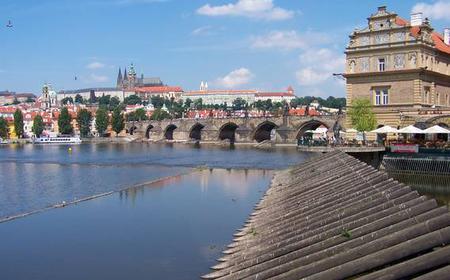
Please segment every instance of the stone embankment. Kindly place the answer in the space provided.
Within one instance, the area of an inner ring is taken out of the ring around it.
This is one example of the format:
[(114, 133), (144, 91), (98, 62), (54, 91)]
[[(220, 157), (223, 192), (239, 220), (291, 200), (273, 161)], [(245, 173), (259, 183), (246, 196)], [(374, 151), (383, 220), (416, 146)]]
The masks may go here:
[(213, 268), (213, 272), (202, 277), (206, 279), (397, 279), (450, 279), (450, 214), (445, 207), (438, 207), (436, 201), (420, 195), (409, 187), (394, 180), (385, 173), (379, 171), (340, 151), (334, 151), (314, 158), (297, 167), (276, 174), (270, 187), (243, 228), (236, 233), (233, 241)]

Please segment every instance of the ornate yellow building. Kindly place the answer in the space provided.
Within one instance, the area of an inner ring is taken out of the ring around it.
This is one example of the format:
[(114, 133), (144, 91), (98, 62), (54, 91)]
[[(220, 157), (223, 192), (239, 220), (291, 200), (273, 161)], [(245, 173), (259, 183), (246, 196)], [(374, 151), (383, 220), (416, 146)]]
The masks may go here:
[(421, 14), (412, 14), (410, 22), (387, 10), (385, 6), (378, 8), (377, 12), (368, 18), (368, 26), (361, 30), (356, 29), (350, 36), (350, 41), (346, 51), (346, 68), (344, 76), (347, 81), (346, 89), (347, 93), (347, 105), (351, 106), (352, 100), (359, 98), (367, 98), (371, 100), (379, 124), (386, 124), (394, 126), (401, 126), (441, 115), (450, 115), (450, 29), (446, 28), (443, 34), (438, 33), (433, 30), (428, 19), (423, 19)]

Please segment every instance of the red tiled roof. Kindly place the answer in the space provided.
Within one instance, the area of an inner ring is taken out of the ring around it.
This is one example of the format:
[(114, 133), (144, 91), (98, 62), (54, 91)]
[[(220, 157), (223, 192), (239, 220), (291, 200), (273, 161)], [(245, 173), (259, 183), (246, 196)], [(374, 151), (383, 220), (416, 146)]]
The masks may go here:
[[(450, 46), (445, 44), (443, 38), (441, 34), (437, 32), (433, 32), (431, 36), (436, 48), (440, 51), (445, 53), (450, 54)], [(420, 32), (420, 28), (419, 26), (415, 26), (410, 28), (410, 31), (413, 37), (418, 37)], [(405, 26), (409, 25), (409, 22), (404, 19), (400, 17), (396, 17), (396, 24), (403, 26)]]
[(158, 93), (177, 92), (183, 92), (183, 90), (181, 87), (177, 86), (160, 86), (156, 87), (141, 87), (135, 88), (135, 90), (136, 92), (145, 93), (145, 92), (150, 93)]
[(291, 92), (259, 92), (261, 93), (256, 93), (255, 96), (260, 97), (271, 97), (269, 96), (278, 97), (290, 96), (294, 97), (295, 95)]

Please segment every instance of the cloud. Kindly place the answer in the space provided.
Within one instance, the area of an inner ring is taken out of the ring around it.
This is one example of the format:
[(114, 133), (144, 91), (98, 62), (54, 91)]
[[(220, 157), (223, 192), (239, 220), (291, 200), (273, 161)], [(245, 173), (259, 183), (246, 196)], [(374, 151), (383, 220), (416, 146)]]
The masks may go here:
[(324, 82), (333, 78), (332, 73), (343, 72), (345, 65), (345, 56), (334, 51), (330, 49), (326, 48), (316, 49), (312, 48), (305, 51), (299, 56), (300, 62), (301, 67), (295, 74), (297, 81), (300, 85), (307, 86), (318, 85)]
[(212, 26), (203, 26), (198, 28), (197, 28), (192, 31), (191, 34), (195, 36), (206, 35), (207, 35), (211, 34)]
[(248, 84), (250, 81), (254, 76), (249, 69), (245, 68), (240, 68), (230, 72), (230, 73), (223, 77), (219, 77), (213, 84), (216, 86), (227, 88), (234, 88), (241, 85)]
[(94, 82), (105, 82), (109, 80), (110, 79), (106, 76), (102, 75), (91, 74), (90, 77), (90, 79)]
[(98, 62), (91, 62), (93, 63), (89, 63), (87, 66), (86, 64), (86, 68), (91, 69), (100, 69), (105, 67), (105, 64)]
[(432, 4), (429, 4), (421, 2), (416, 4), (412, 9), (412, 13), (416, 13), (421, 12), (423, 13), (425, 17), (428, 17), (432, 19), (439, 20), (443, 20), (450, 21), (450, 1), (438, 1)]
[(294, 30), (288, 30), (282, 31), (276, 30), (268, 33), (264, 35), (251, 38), (251, 47), (255, 49), (279, 49), (283, 50), (302, 49), (306, 48), (311, 45), (317, 45), (315, 44), (325, 43), (329, 41), (329, 36), (323, 33), (313, 32), (308, 32), (301, 34), (298, 33)]
[(211, 6), (209, 3), (197, 9), (197, 13), (201, 15), (216, 17), (219, 16), (238, 16), (251, 18), (272, 21), (277, 21), (290, 19), (294, 16), (294, 12), (289, 10), (284, 9), (277, 7), (273, 4), (273, 0), (239, 0), (235, 3), (229, 3), (224, 5), (216, 6)]

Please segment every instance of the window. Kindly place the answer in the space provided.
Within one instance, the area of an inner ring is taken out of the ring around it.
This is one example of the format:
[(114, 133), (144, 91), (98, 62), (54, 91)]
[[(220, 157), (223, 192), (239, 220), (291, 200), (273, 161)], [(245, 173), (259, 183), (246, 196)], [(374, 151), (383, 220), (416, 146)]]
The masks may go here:
[(385, 59), (383, 58), (379, 58), (378, 61), (378, 70), (381, 72), (385, 71)]
[(436, 93), (435, 105), (440, 105), (440, 97), (439, 93)]
[(430, 91), (430, 87), (424, 87), (423, 96), (423, 102), (427, 104), (429, 103)]
[(383, 104), (386, 105), (390, 102), (387, 101), (389, 101), (388, 96), (388, 90), (386, 89), (382, 91)]
[(376, 90), (375, 104), (378, 105), (382, 104), (381, 103), (381, 92), (378, 90)]
[(387, 105), (389, 102), (389, 93), (388, 95), (389, 89), (387, 88), (378, 88), (380, 89), (375, 89), (375, 105)]

